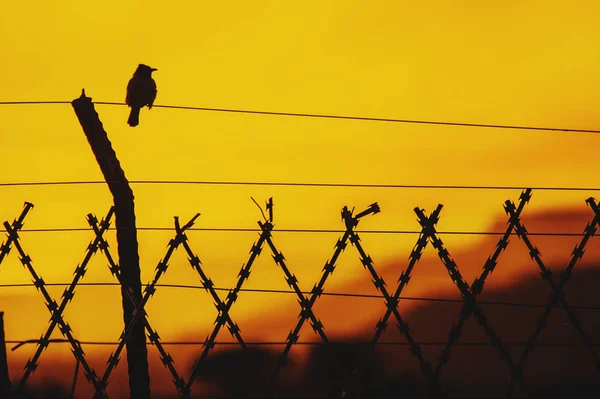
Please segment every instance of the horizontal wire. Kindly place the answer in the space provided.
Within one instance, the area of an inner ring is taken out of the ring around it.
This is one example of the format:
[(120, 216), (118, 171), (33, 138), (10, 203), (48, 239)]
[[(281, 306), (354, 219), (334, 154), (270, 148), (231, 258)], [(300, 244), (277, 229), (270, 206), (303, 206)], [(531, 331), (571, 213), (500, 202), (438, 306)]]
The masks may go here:
[[(338, 229), (278, 229), (274, 228), (272, 232), (291, 233), (344, 233), (346, 230)], [(72, 228), (52, 228), (22, 229), (18, 232), (30, 232), (34, 233), (43, 232), (74, 232), (93, 231), (88, 227)], [(185, 230), (188, 231), (203, 231), (226, 232), (261, 232), (260, 228), (196, 228), (192, 227)], [(360, 234), (421, 234), (423, 231), (415, 230), (354, 230)], [(476, 231), (438, 231), (437, 233), (441, 235), (504, 235), (506, 232)], [(554, 236), (577, 237), (584, 236), (585, 233), (540, 232), (528, 232), (528, 235), (535, 236)], [(136, 230), (141, 231), (173, 231), (174, 227), (137, 227)], [(116, 231), (115, 227), (106, 229), (110, 231)], [(127, 230), (125, 227), (120, 230)]]
[[(211, 185), (266, 186), (299, 187), (344, 188), (371, 188), (394, 189), (428, 189), (451, 190), (457, 189), (472, 190), (522, 190), (529, 189), (541, 191), (600, 191), (600, 187), (561, 187), (543, 186), (539, 187), (525, 186), (488, 186), (466, 185), (415, 185), (393, 184), (341, 183), (292, 182), (261, 182), (239, 181), (189, 181), (167, 180), (129, 180), (128, 184), (152, 184), (173, 185), (177, 184), (184, 185)], [(1, 182), (0, 187), (41, 186), (89, 185), (108, 184), (119, 184), (122, 182), (116, 181), (93, 181), (50, 181), (28, 182)]]
[(71, 104), (71, 102), (69, 101), (60, 101), (56, 100), (58, 101), (0, 101), (0, 105), (42, 105), (46, 104), (50, 105), (61, 104)]
[[(537, 308), (545, 308), (547, 304), (539, 304), (512, 302), (496, 301), (489, 301), (477, 300), (477, 304), (514, 307)], [(438, 302), (462, 304), (465, 302), (460, 299), (421, 297), (401, 296), (400, 300), (411, 301)], [(342, 293), (336, 292), (324, 292), (320, 295), (324, 296), (366, 298), (373, 299), (384, 299), (384, 295), (374, 294)], [(293, 294), (297, 295), (296, 291), (289, 290), (240, 288), (240, 292), (266, 293), (283, 294)], [(185, 289), (205, 289), (202, 285), (165, 284), (159, 284), (154, 285), (158, 287)], [(119, 282), (81, 282), (76, 286), (120, 286)], [(0, 288), (13, 288), (34, 287), (35, 283), (17, 283), (13, 284), (0, 284)], [(582, 311), (600, 311), (600, 306), (570, 306), (571, 309)], [(58, 287), (70, 286), (70, 283), (45, 283), (44, 286), (60, 286)], [(228, 292), (232, 289), (220, 287), (212, 287), (217, 291), (224, 291)], [(304, 295), (310, 295), (313, 291), (300, 291)], [(560, 308), (560, 305), (556, 305), (552, 308)]]
[[(262, 115), (296, 117), (331, 119), (360, 121), (394, 123), (434, 125), (465, 127), (492, 128), (501, 129), (528, 130), (560, 132), (571, 133), (586, 133), (599, 134), (600, 130), (588, 129), (545, 127), (510, 125), (456, 122), (434, 121), (405, 119), (354, 116), (344, 115), (302, 113), (267, 111), (236, 109), (207, 107), (168, 105), (152, 105), (155, 108), (203, 111)], [(0, 105), (21, 105), (64, 104), (71, 104), (71, 101), (1, 101)], [(112, 102), (102, 102), (98, 101), (93, 104), (102, 105), (126, 106), (126, 103)]]
[[(361, 346), (371, 345), (371, 342), (349, 341), (341, 341), (324, 343), (320, 341), (297, 341), (295, 345), (315, 346), (332, 345), (363, 345)], [(557, 347), (580, 348), (585, 348), (584, 344), (567, 343), (550, 342), (546, 343), (536, 343), (536, 347)], [(161, 345), (204, 345), (205, 341), (160, 341)], [(289, 342), (281, 341), (245, 341), (245, 345), (287, 345)], [(454, 346), (466, 346), (489, 347), (494, 346), (489, 342), (456, 342)], [(106, 341), (77, 341), (82, 345), (118, 345), (118, 342)], [(406, 346), (411, 345), (410, 343), (401, 341), (379, 341), (374, 345), (383, 345)], [(4, 340), (8, 344), (16, 344), (20, 347), (23, 343), (28, 344), (38, 343), (39, 339), (21, 340)], [(425, 341), (416, 343), (419, 345), (424, 346), (442, 346), (448, 343), (444, 341)], [(236, 341), (216, 341), (213, 345), (219, 345), (236, 346), (241, 344)], [(526, 346), (527, 342), (509, 342), (504, 345), (511, 346)], [(52, 343), (70, 343), (65, 339), (54, 339)], [(591, 344), (595, 347), (600, 346), (600, 344)], [(151, 341), (147, 343), (154, 345)]]

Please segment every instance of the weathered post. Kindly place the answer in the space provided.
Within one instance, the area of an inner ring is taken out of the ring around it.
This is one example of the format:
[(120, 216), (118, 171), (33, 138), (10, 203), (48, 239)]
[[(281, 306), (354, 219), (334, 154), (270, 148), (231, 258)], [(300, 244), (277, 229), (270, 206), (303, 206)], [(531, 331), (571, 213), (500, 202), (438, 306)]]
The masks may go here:
[(8, 367), (7, 355), (5, 342), (4, 323), (3, 317), (5, 312), (0, 312), (0, 398), (12, 398), (12, 385), (9, 378)]
[[(97, 113), (91, 100), (82, 90), (82, 95), (71, 103), (73, 107), (110, 190), (114, 200), (119, 260), (123, 289), (128, 290), (139, 303), (142, 299), (139, 259), (134, 204), (134, 195), (131, 189)], [(138, 318), (126, 343), (130, 391), (130, 398), (135, 399), (150, 399), (150, 386), (145, 331), (144, 323)], [(122, 301), (125, 329), (133, 317), (134, 306), (126, 294), (122, 291)]]

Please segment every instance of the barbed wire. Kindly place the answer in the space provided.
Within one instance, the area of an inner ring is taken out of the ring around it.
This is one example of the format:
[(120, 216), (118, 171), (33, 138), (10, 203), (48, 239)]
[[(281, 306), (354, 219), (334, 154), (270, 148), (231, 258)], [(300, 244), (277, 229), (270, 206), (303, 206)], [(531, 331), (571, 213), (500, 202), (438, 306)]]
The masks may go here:
[[(269, 111), (207, 107), (171, 105), (161, 105), (155, 104), (154, 108), (216, 112), (235, 113), (261, 115), (295, 117), (329, 119), (375, 122), (411, 124), (436, 125), (466, 127), (526, 130), (549, 131), (567, 133), (586, 133), (599, 134), (600, 130), (548, 127), (493, 124), (439, 121), (371, 117), (345, 115), (304, 113)], [(72, 101), (1, 101), (0, 105), (70, 105)], [(126, 106), (126, 103), (97, 101), (93, 103), (99, 105)]]
[[(155, 180), (130, 180), (126, 183), (136, 185), (149, 184), (172, 185), (205, 185), (262, 186), (301, 187), (336, 188), (368, 188), (391, 189), (426, 189), (449, 190), (513, 190), (518, 191), (526, 189), (530, 189), (540, 191), (600, 191), (600, 187), (567, 187), (545, 186), (533, 187), (535, 186), (505, 186), (501, 185), (495, 186), (463, 185), (420, 185), (398, 184), (379, 184), (357, 183), (329, 183), (307, 182), (264, 182), (242, 181), (221, 181), (217, 180), (213, 181)], [(27, 182), (0, 182), (0, 187), (46, 186), (92, 185), (117, 184), (121, 184), (121, 181), (97, 181), (89, 180), (87, 181), (49, 181)]]
[[(48, 228), (22, 229), (18, 232), (29, 233), (42, 233), (65, 232), (90, 232), (90, 227), (70, 227), (68, 228)], [(201, 231), (224, 232), (261, 232), (260, 228), (220, 228), (216, 227), (196, 228), (192, 227), (187, 229), (187, 231)], [(337, 229), (277, 229), (275, 228), (271, 231), (281, 233), (343, 233), (345, 230)], [(420, 234), (422, 231), (412, 230), (356, 230), (357, 233), (364, 234), (404, 234), (409, 235)], [(483, 231), (439, 231), (438, 234), (442, 235), (503, 235), (503, 232)], [(546, 232), (528, 232), (529, 235), (536, 236), (576, 237), (582, 237), (585, 233)], [(173, 227), (135, 227), (139, 231), (173, 231)], [(116, 228), (112, 227), (106, 231), (116, 231)], [(121, 228), (121, 230), (127, 230), (127, 228)]]
[[(371, 345), (371, 342), (366, 342), (347, 340), (345, 341), (333, 341), (326, 343), (319, 341), (297, 341), (294, 345), (313, 346), (340, 345), (356, 345), (364, 346)], [(536, 343), (536, 347), (551, 347), (586, 348), (583, 344), (555, 342), (547, 342), (545, 343)], [(161, 345), (170, 345), (174, 346), (187, 345), (204, 345), (205, 341), (161, 341)], [(39, 339), (31, 339), (27, 340), (5, 340), (5, 344), (17, 344), (12, 350), (15, 350), (25, 344), (34, 344), (39, 342)], [(109, 346), (118, 345), (117, 341), (77, 341), (82, 345)], [(262, 345), (287, 345), (286, 341), (245, 341), (245, 344), (257, 346)], [(454, 345), (461, 346), (465, 346), (486, 347), (493, 346), (488, 342), (458, 342)], [(381, 345), (406, 346), (410, 343), (402, 341), (380, 341), (375, 345)], [(448, 344), (444, 341), (425, 341), (417, 343), (420, 345), (427, 346), (439, 346)], [(232, 346), (240, 346), (239, 342), (235, 341), (215, 341), (213, 345)], [(508, 342), (506, 346), (526, 346), (527, 342)], [(53, 339), (52, 343), (68, 343), (67, 339)], [(594, 344), (593, 346), (600, 346), (600, 344)]]
[[(515, 307), (532, 308), (546, 308), (547, 304), (540, 304), (502, 301), (492, 301), (478, 300), (477, 303), (483, 305)], [(400, 300), (407, 301), (437, 302), (448, 303), (463, 304), (464, 300), (460, 299), (442, 298), (407, 296), (400, 296)], [(385, 297), (380, 294), (368, 294), (337, 292), (322, 292), (322, 296), (363, 298), (368, 299), (381, 299)], [(263, 289), (253, 288), (241, 288), (239, 292), (260, 293), (285, 294), (292, 294), (297, 295), (296, 291), (290, 290)], [(180, 289), (198, 289), (205, 290), (205, 286), (197, 285), (175, 284), (159, 284), (154, 285), (160, 287)], [(120, 286), (119, 282), (80, 282), (77, 286)], [(16, 288), (35, 287), (35, 283), (14, 283), (10, 284), (0, 284), (0, 288)], [(572, 306), (572, 310), (587, 311), (600, 311), (600, 306), (582, 306)], [(69, 283), (45, 283), (44, 286), (53, 286), (60, 287), (69, 286)], [(228, 292), (232, 289), (221, 287), (214, 287), (214, 291), (223, 291)], [(310, 294), (310, 291), (301, 291), (302, 294), (306, 295)], [(560, 308), (559, 304), (553, 307)]]

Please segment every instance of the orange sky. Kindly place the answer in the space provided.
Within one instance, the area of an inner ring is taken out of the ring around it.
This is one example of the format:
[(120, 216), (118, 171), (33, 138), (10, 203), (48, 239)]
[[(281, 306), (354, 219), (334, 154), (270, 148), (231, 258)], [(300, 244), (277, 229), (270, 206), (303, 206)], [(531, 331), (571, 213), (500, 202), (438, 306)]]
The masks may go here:
[[(600, 103), (598, 2), (592, 1), (454, 2), (328, 1), (231, 3), (182, 1), (106, 1), (99, 5), (68, 1), (5, 4), (0, 15), (0, 101), (73, 100), (83, 88), (96, 101), (124, 102), (126, 83), (140, 61), (157, 68), (158, 104), (181, 105), (481, 123), (600, 129), (597, 113)], [(597, 136), (593, 135), (311, 119), (162, 109), (142, 110), (139, 127), (127, 127), (127, 107), (95, 106), (130, 181), (140, 179), (486, 185), (597, 186)], [(417, 230), (413, 207), (418, 206), (430, 211), (439, 203), (444, 204), (439, 230), (484, 230), (501, 214), (505, 199), (518, 200), (519, 191), (487, 191), (135, 185), (138, 226), (171, 226), (174, 214), (186, 220), (200, 211), (197, 227), (254, 227), (260, 215), (249, 196), (261, 201), (274, 196), (276, 228), (342, 228), (339, 212), (344, 204), (362, 209), (377, 200), (383, 213), (364, 219), (361, 228)], [(70, 105), (0, 105), (0, 182), (63, 180), (99, 180), (103, 178)], [(85, 214), (105, 215), (112, 200), (105, 186), (0, 187), (0, 220), (13, 220), (27, 200), (37, 205), (26, 220), (27, 228), (86, 227)], [(89, 232), (23, 234), (23, 243), (46, 282), (67, 282), (93, 236)], [(218, 286), (232, 285), (256, 235), (252, 233), (191, 232), (192, 245)], [(172, 338), (191, 327), (208, 329), (214, 318), (211, 304), (203, 293), (160, 289), (148, 309), (162, 323), (161, 336)], [(324, 262), (332, 253), (337, 234), (280, 234), (274, 237), (304, 289), (309, 289), (319, 276)], [(115, 340), (121, 327), (120, 314), (103, 308), (102, 321), (95, 325), (81, 315), (67, 313), (80, 340)], [(377, 262), (407, 256), (417, 237), (384, 235), (365, 238), (365, 247)], [(139, 232), (143, 283), (150, 280), (172, 232)], [(582, 205), (589, 192), (536, 192), (527, 212), (560, 206)], [(268, 257), (261, 258), (246, 286), (258, 288), (287, 288), (283, 278)], [(198, 279), (179, 252), (162, 282), (196, 284)], [(7, 339), (36, 338), (45, 329), (47, 318), (6, 326)], [(0, 268), (0, 284), (31, 281), (13, 253)], [(348, 273), (335, 273), (327, 287), (335, 288), (363, 273), (354, 252), (341, 260)], [(259, 296), (236, 304), (236, 311), (251, 318), (275, 300)], [(92, 304), (118, 292), (112, 288), (79, 288), (75, 299)], [(113, 281), (101, 257), (92, 261), (86, 281)], [(454, 250), (478, 243), (480, 238), (449, 236), (443, 239)], [(40, 296), (32, 288), (0, 292), (5, 299), (19, 295)], [(169, 305), (197, 301), (198, 309), (166, 311)]]

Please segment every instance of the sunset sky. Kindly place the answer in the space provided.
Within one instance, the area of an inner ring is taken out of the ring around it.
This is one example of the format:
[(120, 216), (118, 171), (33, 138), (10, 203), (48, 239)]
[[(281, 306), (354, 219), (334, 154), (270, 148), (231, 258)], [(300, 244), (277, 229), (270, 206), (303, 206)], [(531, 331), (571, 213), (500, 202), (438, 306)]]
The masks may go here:
[[(52, 2), (6, 2), (0, 14), (0, 101), (71, 101), (79, 96), (83, 87), (94, 101), (124, 102), (127, 83), (139, 62), (159, 69), (153, 74), (159, 90), (155, 104), (422, 120), (589, 129), (600, 129), (600, 27), (597, 21), (600, 5), (597, 1), (526, 1), (514, 2), (448, 1), (321, 1), (290, 2), (106, 1), (94, 3), (61, 0)], [(598, 140), (596, 134), (440, 126), (241, 114), (157, 108), (141, 110), (139, 127), (131, 128), (126, 124), (129, 109), (124, 106), (95, 105), (129, 180), (239, 181), (557, 187), (598, 187)], [(521, 190), (511, 191), (285, 187), (134, 184), (138, 227), (173, 227), (173, 215), (186, 221), (200, 211), (196, 227), (254, 227), (261, 216), (250, 196), (262, 203), (274, 196), (276, 229), (343, 229), (339, 211), (345, 204), (360, 211), (378, 201), (383, 213), (365, 218), (359, 227), (374, 230), (419, 230), (413, 207), (431, 210), (443, 203), (440, 231), (485, 231), (503, 215), (502, 203), (509, 198), (516, 202)], [(21, 182), (102, 180), (102, 175), (70, 104), (50, 105), (0, 105), (0, 183)], [(105, 215), (112, 201), (105, 185), (0, 187), (0, 220), (14, 220), (26, 200), (36, 205), (25, 221), (28, 229), (87, 227), (85, 214)], [(160, 288), (148, 308), (164, 339), (172, 339), (199, 327), (198, 341), (205, 338), (216, 315), (205, 292)], [(89, 232), (22, 233), (23, 245), (46, 282), (68, 282), (93, 235)], [(258, 234), (250, 232), (190, 232), (191, 244), (217, 286), (231, 287)], [(81, 286), (73, 300), (85, 304), (66, 316), (80, 340), (116, 340), (122, 328), (118, 289)], [(275, 240), (305, 290), (316, 282), (339, 234), (275, 233)], [(0, 288), (0, 310), (5, 310), (7, 340), (32, 339), (43, 334), (48, 318), (39, 293), (31, 288)], [(417, 235), (365, 235), (364, 246), (377, 264), (407, 258)], [(142, 283), (150, 282), (173, 231), (139, 231)], [(561, 207), (582, 207), (592, 192), (536, 191), (524, 214)], [(246, 287), (286, 289), (284, 278), (265, 250)], [(369, 280), (353, 251), (345, 255), (326, 288), (335, 289), (357, 279)], [(278, 297), (256, 295), (242, 299), (233, 307), (241, 319), (258, 318)], [(161, 283), (198, 284), (198, 278), (179, 251)], [(14, 251), (0, 267), (0, 284), (30, 282)], [(95, 257), (84, 281), (113, 281), (101, 256)], [(443, 236), (452, 252), (478, 244), (481, 236)], [(19, 309), (15, 304), (31, 296), (35, 309)], [(86, 306), (99, 313), (97, 325), (85, 313)], [(25, 320), (23, 314), (29, 311), (41, 316)], [(116, 257), (114, 231), (108, 235)], [(51, 290), (58, 300), (63, 288)], [(24, 357), (34, 347), (19, 349)], [(101, 307), (104, 301), (117, 308)], [(220, 339), (231, 339), (225, 330)]]

